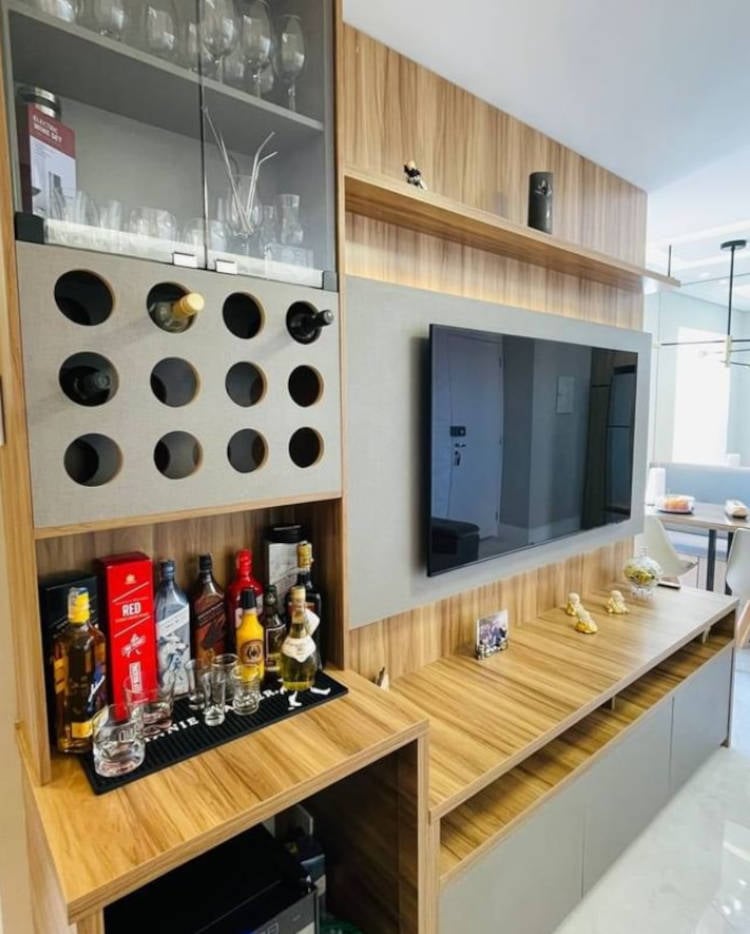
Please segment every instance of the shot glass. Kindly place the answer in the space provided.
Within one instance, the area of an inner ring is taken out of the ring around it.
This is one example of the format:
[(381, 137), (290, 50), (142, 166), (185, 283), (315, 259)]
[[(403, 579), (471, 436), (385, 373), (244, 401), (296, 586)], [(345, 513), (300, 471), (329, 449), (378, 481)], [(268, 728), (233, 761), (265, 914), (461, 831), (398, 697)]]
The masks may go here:
[(193, 710), (203, 710), (205, 703), (205, 696), (203, 688), (202, 676), (206, 668), (200, 660), (191, 659), (184, 665), (188, 681), (188, 692), (187, 699), (189, 708)]
[(138, 711), (124, 715), (112, 705), (101, 708), (95, 719), (93, 733), (93, 751), (95, 771), (101, 776), (112, 777), (129, 773), (141, 765), (145, 756), (145, 744), (142, 718)]
[(241, 716), (247, 716), (257, 711), (260, 703), (260, 681), (258, 674), (257, 666), (238, 663), (233, 668), (231, 674), (231, 680), (233, 688), (233, 696), (232, 707), (234, 712)]
[(203, 715), (204, 723), (208, 726), (218, 726), (224, 722), (226, 716), (225, 711), (227, 676), (224, 668), (214, 663), (211, 668), (203, 671), (202, 676), (202, 682), (205, 700), (205, 705), (203, 709)]
[(233, 669), (238, 662), (238, 656), (233, 653), (225, 653), (213, 657), (213, 666), (224, 671), (226, 684), (226, 694), (227, 700), (231, 700), (233, 696), (233, 686), (231, 678)]
[(175, 680), (173, 676), (164, 676), (156, 686), (144, 688), (140, 685), (134, 686), (129, 677), (124, 680), (124, 688), (127, 708), (130, 714), (140, 716), (143, 722), (143, 731), (145, 738), (154, 737), (170, 727), (172, 722), (173, 698)]

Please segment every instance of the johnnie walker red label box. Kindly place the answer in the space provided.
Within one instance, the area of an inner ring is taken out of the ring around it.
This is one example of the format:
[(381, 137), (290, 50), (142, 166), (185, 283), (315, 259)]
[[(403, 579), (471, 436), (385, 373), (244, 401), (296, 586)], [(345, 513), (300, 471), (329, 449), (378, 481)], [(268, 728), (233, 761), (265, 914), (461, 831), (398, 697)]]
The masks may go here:
[(107, 638), (109, 669), (110, 702), (123, 711), (125, 704), (124, 682), (128, 677), (136, 690), (151, 688), (157, 683), (157, 664), (153, 596), (153, 574), (151, 559), (143, 553), (136, 552), (104, 557), (97, 560), (96, 566), (100, 582), (100, 622)]

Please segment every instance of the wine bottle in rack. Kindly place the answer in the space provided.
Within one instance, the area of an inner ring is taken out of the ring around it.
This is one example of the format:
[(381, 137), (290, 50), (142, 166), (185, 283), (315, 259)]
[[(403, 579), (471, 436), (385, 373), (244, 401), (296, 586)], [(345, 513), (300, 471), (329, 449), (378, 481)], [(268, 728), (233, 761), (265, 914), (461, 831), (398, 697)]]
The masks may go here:
[(295, 302), (288, 310), (286, 320), (286, 326), (293, 339), (302, 344), (310, 344), (317, 340), (323, 327), (331, 325), (334, 320), (334, 313), (329, 310), (318, 310), (303, 302)]
[(67, 363), (62, 366), (60, 373), (60, 385), (64, 392), (72, 401), (85, 406), (96, 406), (107, 402), (113, 394), (115, 386), (114, 374), (111, 367), (90, 365), (76, 363), (69, 365)]
[(185, 331), (190, 325), (194, 317), (203, 310), (205, 303), (204, 297), (192, 291), (175, 299), (165, 294), (155, 296), (149, 307), (149, 312), (153, 320), (161, 329), (173, 333)]

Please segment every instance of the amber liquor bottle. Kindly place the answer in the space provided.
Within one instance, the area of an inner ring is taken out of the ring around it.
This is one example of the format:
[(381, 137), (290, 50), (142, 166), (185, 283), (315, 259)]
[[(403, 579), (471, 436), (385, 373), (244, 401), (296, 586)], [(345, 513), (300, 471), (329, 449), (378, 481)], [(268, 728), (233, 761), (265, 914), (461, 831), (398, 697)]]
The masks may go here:
[(56, 729), (57, 747), (60, 752), (82, 754), (92, 749), (93, 722), (95, 715), (106, 703), (106, 669), (105, 636), (90, 622), (89, 595), (86, 588), (70, 588), (68, 596), (68, 624), (54, 641), (53, 658), (56, 698)]
[(191, 620), (191, 636), (193, 657), (201, 661), (206, 665), (210, 665), (216, 655), (222, 654), (226, 651), (227, 629), (227, 618), (224, 594), (213, 577), (213, 568), (211, 554), (204, 554), (199, 557), (199, 575), (190, 598)]
[(321, 622), (323, 609), (321, 595), (313, 583), (311, 570), (313, 562), (312, 544), (304, 540), (297, 545), (298, 574), (296, 584), (290, 589), (285, 602), (287, 619), (291, 624), (291, 607), (292, 593), (296, 587), (300, 586), (304, 588), (306, 597), (306, 605), (308, 612), (308, 622), (315, 640), (321, 664), (325, 664), (324, 643)]

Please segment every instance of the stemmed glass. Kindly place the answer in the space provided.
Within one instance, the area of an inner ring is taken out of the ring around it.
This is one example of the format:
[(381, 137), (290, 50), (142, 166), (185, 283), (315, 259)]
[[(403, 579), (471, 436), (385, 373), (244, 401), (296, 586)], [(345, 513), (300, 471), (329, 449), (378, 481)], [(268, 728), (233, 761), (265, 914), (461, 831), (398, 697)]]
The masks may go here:
[(146, 50), (166, 59), (173, 59), (178, 49), (177, 17), (173, 2), (161, 2), (156, 1), (146, 3), (143, 12), (144, 24), (143, 31)]
[(289, 14), (281, 17), (278, 23), (278, 34), (275, 63), (276, 71), (280, 79), (287, 87), (288, 108), (292, 111), (296, 111), (296, 80), (304, 67), (305, 59), (305, 44), (301, 21), (299, 16)]
[(272, 47), (272, 31), (267, 3), (263, 0), (250, 0), (242, 4), (240, 18), (240, 36), (241, 46), (250, 75), (252, 92), (255, 96), (260, 97), (262, 88), (262, 73), (270, 58)]
[(86, 26), (102, 35), (121, 40), (126, 27), (128, 18), (125, 0), (87, 0), (82, 12), (82, 17)]
[(204, 47), (210, 57), (215, 69), (215, 75), (218, 80), (223, 80), (223, 60), (230, 53), (237, 43), (239, 30), (233, 0), (201, 0), (200, 7), (200, 25), (202, 41)]

